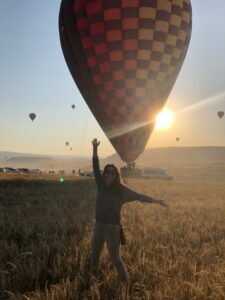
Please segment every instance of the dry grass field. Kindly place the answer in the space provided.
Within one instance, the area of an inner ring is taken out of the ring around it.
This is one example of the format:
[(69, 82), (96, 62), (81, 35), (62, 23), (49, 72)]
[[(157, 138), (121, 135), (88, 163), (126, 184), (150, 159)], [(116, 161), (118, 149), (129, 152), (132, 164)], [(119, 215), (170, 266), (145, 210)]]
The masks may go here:
[(225, 299), (225, 165), (212, 165), (210, 166), (188, 166), (171, 170), (176, 179), (172, 181), (131, 179), (125, 181), (129, 186), (140, 192), (168, 200), (171, 208), (165, 209), (156, 205), (146, 204), (135, 202), (126, 204), (123, 208), (122, 219), (128, 241), (127, 245), (122, 247), (122, 256), (129, 272), (129, 281), (127, 285), (120, 285), (117, 280), (117, 275), (105, 249), (101, 259), (102, 276), (91, 279), (87, 271), (91, 238), (94, 220), (95, 186), (93, 179), (84, 179), (68, 177), (61, 184), (55, 176), (27, 178), (0, 177), (0, 299), (32, 299), (53, 300), (100, 299), (104, 300), (147, 299), (181, 300), (196, 299)]

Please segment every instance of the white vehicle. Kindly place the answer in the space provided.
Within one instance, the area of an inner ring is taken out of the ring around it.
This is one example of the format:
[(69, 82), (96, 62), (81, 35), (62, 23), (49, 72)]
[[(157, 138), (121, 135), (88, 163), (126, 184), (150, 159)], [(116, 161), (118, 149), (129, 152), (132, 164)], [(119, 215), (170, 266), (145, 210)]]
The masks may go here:
[(120, 171), (122, 177), (129, 178), (152, 178), (161, 179), (170, 180), (174, 179), (174, 177), (168, 173), (168, 171), (164, 169), (158, 168), (145, 167), (144, 169), (136, 168), (134, 163), (131, 164), (129, 164), (126, 166), (121, 168)]
[(18, 173), (21, 172), (17, 169), (9, 167), (4, 167), (3, 170), (4, 173)]
[(82, 173), (81, 171), (81, 176), (92, 177), (94, 176), (94, 172), (92, 171), (83, 171)]
[(168, 171), (164, 169), (159, 168), (155, 168), (145, 167), (147, 168), (143, 168), (142, 173), (142, 177), (145, 178), (157, 178), (161, 179), (170, 180), (174, 179), (174, 177), (168, 173)]
[(32, 169), (28, 172), (35, 174), (41, 174), (42, 173), (40, 169)]
[(78, 170), (79, 174), (79, 176), (93, 177), (94, 176), (94, 172), (93, 171), (89, 171), (87, 170), (81, 171), (79, 168), (79, 172)]

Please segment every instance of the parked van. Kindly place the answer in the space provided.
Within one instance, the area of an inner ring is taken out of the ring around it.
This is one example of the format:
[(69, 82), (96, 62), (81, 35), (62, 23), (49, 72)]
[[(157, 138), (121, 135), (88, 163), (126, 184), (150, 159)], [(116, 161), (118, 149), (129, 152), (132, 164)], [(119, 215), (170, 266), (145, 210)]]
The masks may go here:
[(147, 167), (142, 169), (142, 177), (145, 178), (158, 178), (160, 179), (171, 180), (175, 178), (170, 174), (169, 174), (167, 170), (159, 168), (153, 168)]

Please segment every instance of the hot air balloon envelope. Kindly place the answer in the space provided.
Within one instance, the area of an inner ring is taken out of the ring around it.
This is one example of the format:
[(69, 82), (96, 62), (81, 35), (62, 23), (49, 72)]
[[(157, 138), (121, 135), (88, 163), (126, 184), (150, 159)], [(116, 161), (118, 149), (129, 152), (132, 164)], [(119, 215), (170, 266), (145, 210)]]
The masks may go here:
[(223, 111), (219, 111), (217, 114), (220, 119), (224, 116), (224, 112)]
[(192, 16), (190, 0), (153, 0), (95, 0), (91, 1), (77, 0), (62, 0), (59, 17), (59, 27), (61, 44), (64, 56), (70, 71), (81, 93), (96, 119), (119, 155), (126, 162), (132, 162), (143, 152), (154, 126), (154, 120), (156, 116), (163, 107), (175, 82), (184, 60), (189, 44), (191, 33)]
[(34, 113), (30, 113), (29, 116), (32, 121), (36, 118), (36, 114)]
[(71, 105), (72, 109), (75, 109), (75, 105)]

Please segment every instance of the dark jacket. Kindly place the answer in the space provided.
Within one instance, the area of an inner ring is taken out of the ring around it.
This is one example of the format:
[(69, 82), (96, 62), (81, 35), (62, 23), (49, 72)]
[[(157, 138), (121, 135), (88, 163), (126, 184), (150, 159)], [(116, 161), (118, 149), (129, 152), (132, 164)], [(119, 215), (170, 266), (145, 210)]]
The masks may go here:
[(120, 214), (121, 208), (124, 203), (133, 201), (138, 200), (142, 202), (146, 202), (151, 203), (153, 198), (136, 192), (121, 183), (113, 192), (112, 188), (108, 188), (105, 183), (101, 174), (99, 166), (99, 161), (96, 155), (93, 159), (93, 167), (97, 188), (96, 208), (95, 213), (96, 222), (99, 222), (107, 224), (120, 224)]

